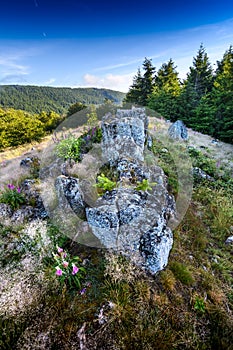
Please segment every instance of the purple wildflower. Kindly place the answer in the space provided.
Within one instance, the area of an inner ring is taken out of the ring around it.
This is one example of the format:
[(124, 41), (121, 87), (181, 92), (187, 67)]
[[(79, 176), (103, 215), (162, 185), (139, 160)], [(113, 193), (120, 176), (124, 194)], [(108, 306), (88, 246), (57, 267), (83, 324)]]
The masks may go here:
[(79, 270), (79, 268), (75, 265), (73, 263), (73, 268), (72, 275), (75, 275)]
[(57, 276), (61, 276), (63, 272), (58, 266), (56, 269), (56, 274)]
[(62, 253), (63, 251), (63, 249), (59, 247), (57, 247), (57, 249), (58, 253)]
[(10, 190), (14, 190), (15, 188), (16, 187), (12, 184), (8, 184), (7, 186)]
[(21, 193), (21, 188), (19, 186), (17, 189), (18, 194), (19, 193)]
[(83, 288), (80, 292), (81, 295), (85, 294), (87, 289), (85, 288)]

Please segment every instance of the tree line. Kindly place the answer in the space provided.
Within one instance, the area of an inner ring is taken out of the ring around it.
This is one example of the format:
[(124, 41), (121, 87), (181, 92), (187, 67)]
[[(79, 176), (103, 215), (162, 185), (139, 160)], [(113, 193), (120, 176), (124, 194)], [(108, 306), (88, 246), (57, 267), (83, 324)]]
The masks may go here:
[(183, 120), (186, 125), (197, 131), (211, 135), (216, 138), (226, 142), (233, 143), (233, 50), (232, 46), (225, 52), (221, 60), (217, 62), (215, 71), (211, 66), (207, 52), (202, 43), (196, 55), (193, 59), (192, 65), (189, 69), (186, 79), (182, 81), (179, 79), (175, 64), (172, 59), (165, 63), (156, 71), (151, 59), (145, 58), (142, 67), (138, 71), (128, 92), (124, 101), (148, 107), (156, 111), (164, 117), (174, 122), (178, 119)]
[(78, 101), (87, 105), (94, 104), (101, 104), (105, 102), (105, 98), (111, 100), (113, 103), (120, 104), (125, 96), (125, 93), (108, 89), (88, 88), (64, 88), (40, 86), (3, 85), (2, 85), (0, 87), (0, 108), (13, 108), (19, 110), (23, 110), (32, 113), (40, 113), (42, 110), (46, 112), (54, 111), (55, 113), (66, 114), (67, 110), (70, 106)]

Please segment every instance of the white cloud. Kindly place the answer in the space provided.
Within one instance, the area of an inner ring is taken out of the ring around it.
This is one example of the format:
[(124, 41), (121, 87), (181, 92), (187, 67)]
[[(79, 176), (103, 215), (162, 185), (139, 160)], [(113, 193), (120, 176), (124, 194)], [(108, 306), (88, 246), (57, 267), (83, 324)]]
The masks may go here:
[(49, 85), (55, 82), (57, 80), (54, 78), (50, 78), (50, 79), (42, 84), (43, 85)]
[(92, 75), (87, 73), (83, 76), (84, 84), (85, 86), (103, 88), (108, 88), (114, 90), (125, 92), (127, 92), (129, 88), (129, 87), (132, 83), (132, 79), (135, 74), (136, 73), (132, 73), (120, 75), (107, 74), (103, 76)]
[(0, 83), (22, 83), (26, 81), (24, 77), (29, 74), (29, 67), (25, 65), (19, 63), (21, 56), (16, 54), (17, 55), (8, 54), (10, 55), (1, 55), (0, 58)]

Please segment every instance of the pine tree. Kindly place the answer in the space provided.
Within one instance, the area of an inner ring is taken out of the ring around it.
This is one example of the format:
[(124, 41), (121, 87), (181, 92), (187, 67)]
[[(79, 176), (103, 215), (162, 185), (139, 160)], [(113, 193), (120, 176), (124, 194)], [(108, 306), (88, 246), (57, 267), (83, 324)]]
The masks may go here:
[(196, 107), (197, 109), (202, 98), (202, 97), (210, 93), (212, 89), (213, 85), (213, 71), (207, 54), (205, 49), (203, 45), (201, 44), (196, 57), (193, 58), (193, 66), (189, 68), (189, 73), (187, 74), (187, 78), (184, 82), (184, 85), (179, 100), (179, 110), (180, 118), (189, 126), (195, 128), (195, 126), (202, 122), (199, 118), (200, 116), (197, 112)]
[(218, 67), (216, 71), (216, 77), (214, 82), (214, 86), (212, 94), (212, 98), (216, 111), (215, 136), (227, 142), (233, 143), (233, 87), (233, 49), (231, 45), (228, 51), (226, 51), (221, 62), (218, 62)]
[(196, 93), (199, 99), (205, 94), (210, 92), (212, 88), (213, 84), (213, 71), (207, 54), (205, 49), (203, 45), (201, 44), (196, 57), (194, 57), (193, 62), (193, 67), (190, 67), (190, 71), (187, 75), (187, 82), (191, 84)]
[(163, 116), (172, 120), (177, 120), (177, 109), (178, 111), (177, 98), (180, 93), (180, 83), (174, 62), (170, 59), (168, 63), (164, 63), (158, 71), (157, 75), (155, 78), (155, 85), (152, 93), (149, 99), (148, 106), (163, 115)]
[(132, 86), (130, 87), (129, 91), (126, 96), (125, 101), (126, 102), (132, 103), (136, 103), (139, 105), (146, 106), (148, 102), (148, 99), (153, 90), (154, 84), (154, 80), (155, 68), (154, 68), (150, 59), (145, 58), (145, 59), (143, 63), (143, 72), (144, 70), (143, 76), (140, 69), (141, 68), (139, 68), (136, 76), (134, 77)]
[(142, 91), (142, 77), (140, 68), (139, 68), (136, 75), (135, 75), (133, 79), (133, 83), (130, 88), (124, 100), (124, 102), (133, 103), (135, 103), (134, 102), (139, 104), (140, 99)]

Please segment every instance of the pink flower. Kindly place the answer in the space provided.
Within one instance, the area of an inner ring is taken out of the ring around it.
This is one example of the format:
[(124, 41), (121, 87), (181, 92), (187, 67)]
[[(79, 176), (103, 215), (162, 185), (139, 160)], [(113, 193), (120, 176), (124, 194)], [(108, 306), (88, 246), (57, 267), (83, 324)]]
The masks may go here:
[(72, 275), (75, 275), (79, 270), (79, 268), (75, 265), (73, 263), (73, 268)]
[(63, 251), (63, 249), (59, 247), (57, 247), (57, 249), (58, 253), (62, 253)]
[(8, 184), (7, 186), (10, 190), (14, 190), (15, 188), (16, 187), (12, 184)]
[(61, 276), (63, 272), (58, 266), (56, 269), (56, 274), (57, 276)]
[(69, 263), (67, 261), (63, 261), (63, 265), (66, 269), (68, 267)]
[(18, 194), (19, 193), (21, 193), (21, 190), (19, 186), (17, 189)]

